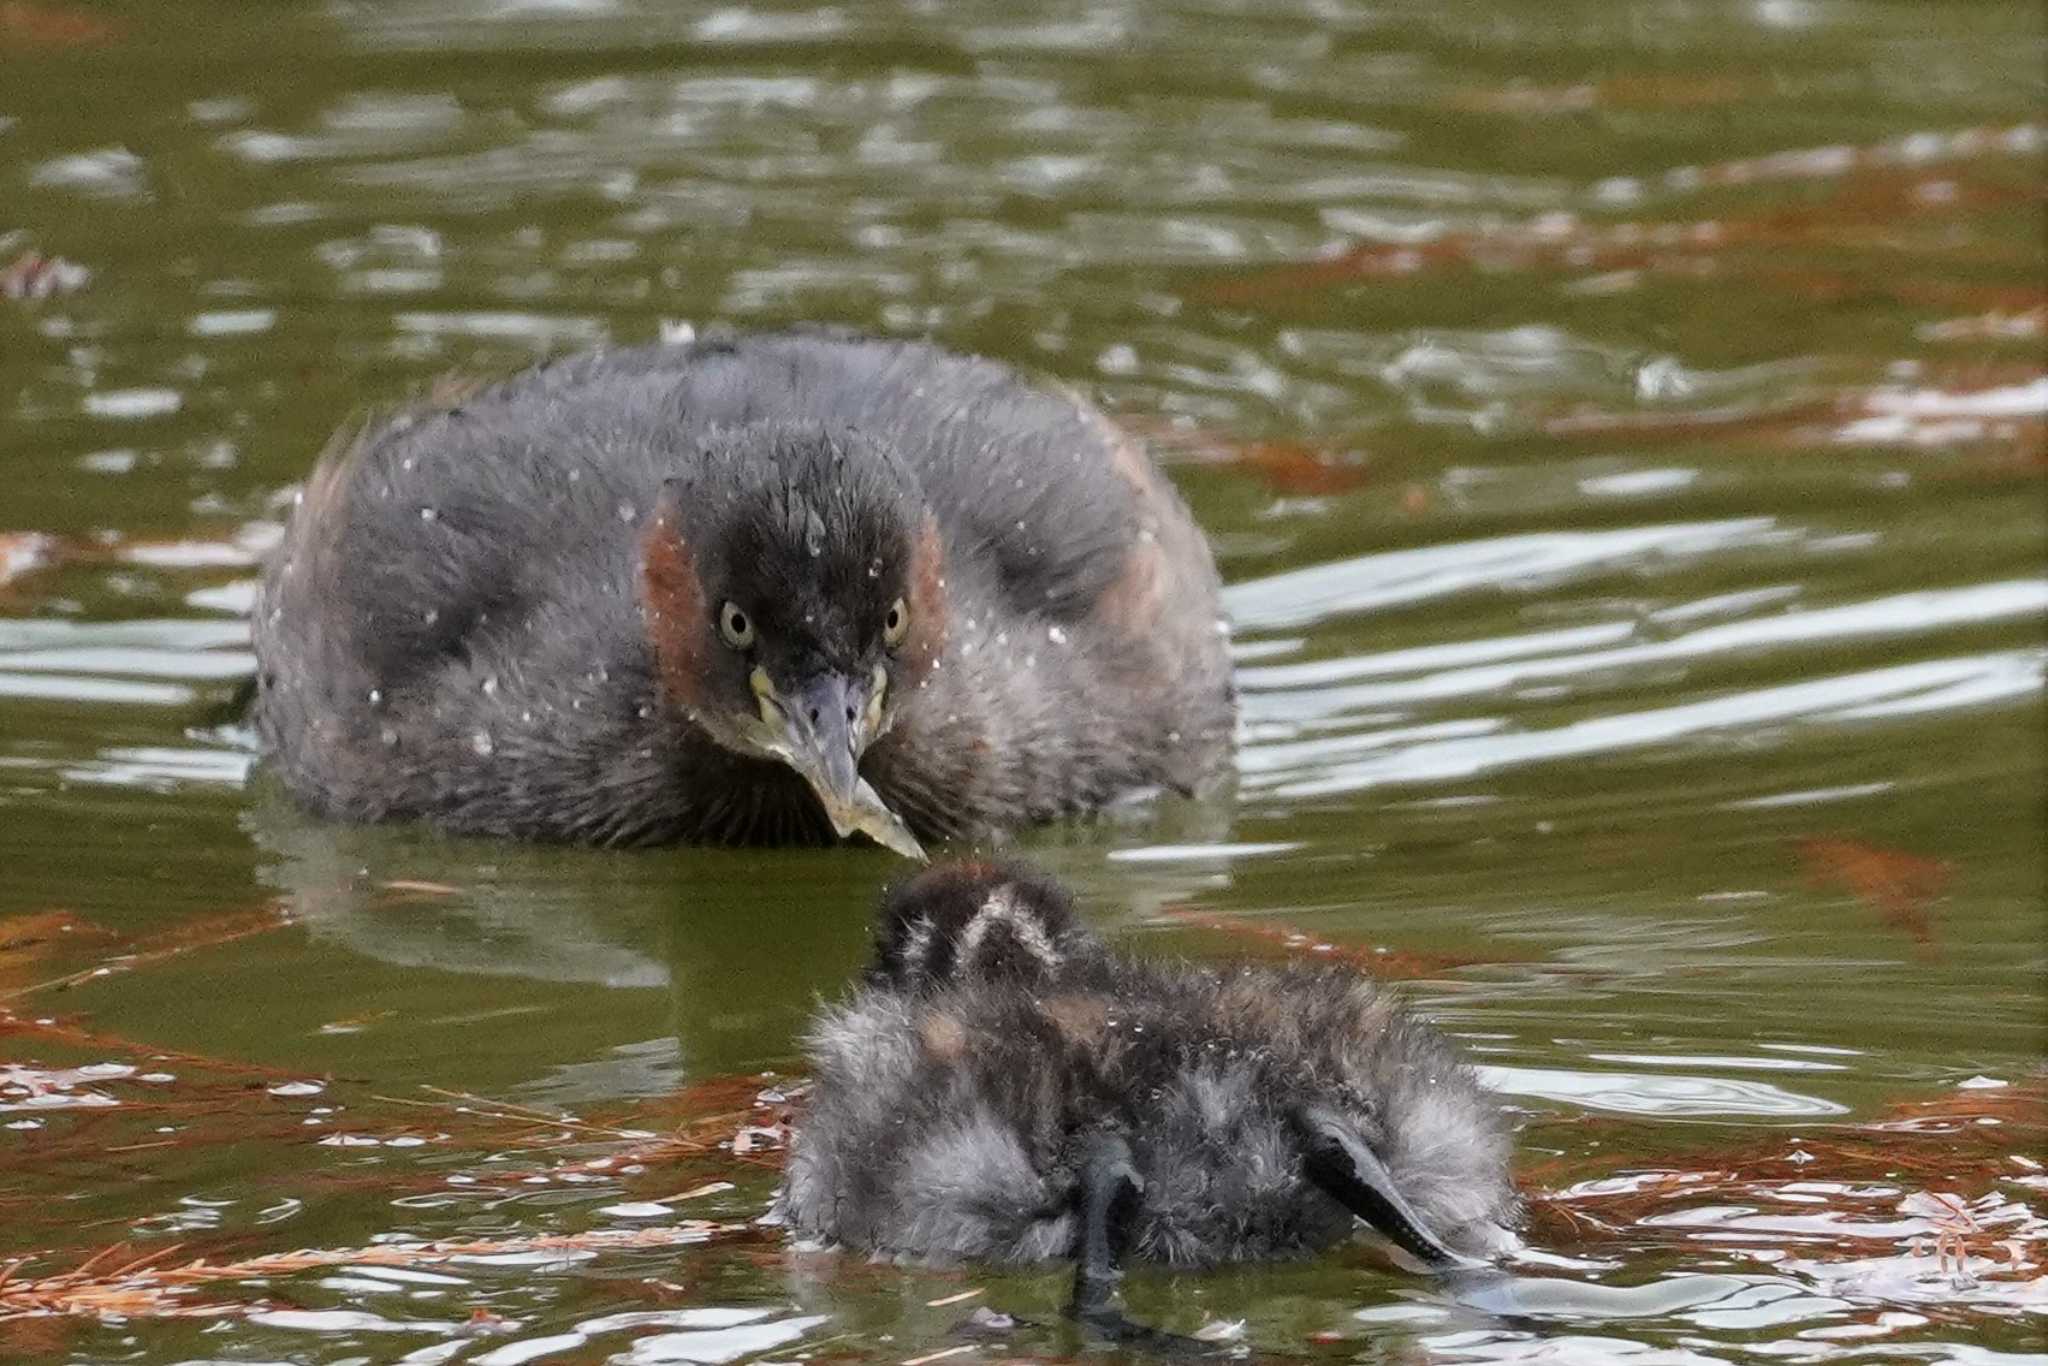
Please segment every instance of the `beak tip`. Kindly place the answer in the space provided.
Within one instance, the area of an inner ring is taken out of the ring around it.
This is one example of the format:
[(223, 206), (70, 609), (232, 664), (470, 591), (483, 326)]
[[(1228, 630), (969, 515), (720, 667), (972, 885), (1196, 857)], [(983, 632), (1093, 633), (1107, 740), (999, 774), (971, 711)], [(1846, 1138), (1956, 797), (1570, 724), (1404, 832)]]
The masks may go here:
[(923, 863), (929, 858), (909, 829), (859, 772), (859, 755), (864, 746), (858, 722), (865, 693), (857, 693), (857, 681), (828, 674), (806, 684), (781, 708), (788, 730), (775, 749), (811, 786), (835, 834), (843, 840), (859, 832), (898, 855)]
[(825, 804), (828, 817), (835, 832), (842, 839), (863, 833), (875, 843), (901, 856), (922, 863), (930, 860), (916, 838), (897, 814), (883, 803), (880, 797), (869, 784), (861, 780), (851, 798), (842, 802), (829, 801)]
[(896, 838), (882, 839), (871, 830), (866, 832), (885, 848), (905, 858), (920, 864), (929, 864), (931, 858), (912, 834), (899, 823), (892, 833)]

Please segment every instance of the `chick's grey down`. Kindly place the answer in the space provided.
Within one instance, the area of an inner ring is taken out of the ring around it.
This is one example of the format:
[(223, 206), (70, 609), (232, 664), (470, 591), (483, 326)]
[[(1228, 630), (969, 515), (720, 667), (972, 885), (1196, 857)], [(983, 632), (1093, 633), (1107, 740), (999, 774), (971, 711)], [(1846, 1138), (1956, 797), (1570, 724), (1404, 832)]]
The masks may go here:
[(1076, 1308), (1098, 1308), (1123, 1254), (1180, 1269), (1311, 1254), (1344, 1240), (1363, 1219), (1421, 1265), (1442, 1271), (1512, 1252), (1521, 1205), (1509, 1178), (1511, 1139), (1504, 1115), (1450, 1042), (1379, 983), (1341, 964), (1322, 962), (1188, 964), (1139, 958), (1109, 949), (1076, 919), (1064, 888), (1032, 868), (960, 864), (930, 868), (889, 895), (878, 929), (875, 961), (862, 988), (816, 1015), (807, 1043), (814, 1085), (790, 1157), (779, 1211), (797, 1235), (876, 1254), (945, 1263), (966, 1259), (1018, 1263), (1077, 1258)]
[(356, 821), (422, 819), (450, 831), (598, 843), (815, 843), (897, 818), (921, 839), (980, 835), (1086, 812), (1136, 792), (1202, 790), (1227, 768), (1234, 710), (1214, 562), (1181, 500), (1141, 447), (1081, 399), (1026, 383), (1005, 366), (920, 345), (813, 330), (576, 356), (377, 423), (331, 450), (309, 476), (256, 604), (256, 726), (286, 787), (315, 812)]

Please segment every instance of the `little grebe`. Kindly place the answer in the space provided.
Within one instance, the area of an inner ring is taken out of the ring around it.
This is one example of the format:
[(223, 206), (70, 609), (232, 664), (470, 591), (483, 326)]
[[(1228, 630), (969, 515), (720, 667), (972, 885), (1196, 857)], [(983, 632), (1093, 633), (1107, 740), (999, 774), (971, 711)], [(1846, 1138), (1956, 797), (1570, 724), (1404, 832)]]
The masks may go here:
[(311, 473), (255, 609), (256, 724), (287, 787), (316, 811), (355, 820), (422, 819), (452, 831), (591, 842), (821, 842), (858, 831), (911, 855), (919, 837), (974, 836), (1087, 811), (1142, 790), (1197, 791), (1227, 765), (1234, 710), (1216, 575), (1207, 546), (1178, 496), (1140, 447), (1079, 398), (1025, 384), (1008, 367), (919, 345), (819, 330), (634, 348), (551, 363), (447, 405), (408, 410), (340, 443)]

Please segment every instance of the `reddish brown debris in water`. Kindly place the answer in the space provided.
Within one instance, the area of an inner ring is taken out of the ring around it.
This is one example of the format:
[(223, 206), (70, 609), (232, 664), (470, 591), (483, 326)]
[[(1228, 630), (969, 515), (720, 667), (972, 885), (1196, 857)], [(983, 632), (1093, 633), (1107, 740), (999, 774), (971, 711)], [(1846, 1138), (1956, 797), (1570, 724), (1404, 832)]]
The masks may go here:
[[(34, 301), (74, 292), (85, 287), (90, 281), (91, 272), (86, 266), (29, 250), (0, 268), (0, 297), (18, 301)], [(0, 16), (4, 16), (4, 7), (0, 7)]]
[[(71, 1271), (36, 1277), (0, 1275), (0, 1324), (17, 1317), (52, 1314), (119, 1315), (130, 1317), (193, 1317), (256, 1312), (270, 1307), (270, 1302), (196, 1303), (187, 1298), (198, 1287), (212, 1283), (287, 1275), (315, 1268), (350, 1266), (408, 1267), (441, 1263), (464, 1257), (557, 1251), (574, 1252), (628, 1251), (696, 1244), (738, 1226), (694, 1220), (659, 1227), (506, 1238), (387, 1244), (341, 1249), (303, 1249), (214, 1264), (202, 1257), (176, 1266), (153, 1266), (181, 1249), (177, 1244), (125, 1262), (118, 1259), (132, 1249), (124, 1242), (102, 1250)], [(5, 1271), (17, 1272), (30, 1258), (12, 1262)]]
[(1377, 976), (1404, 980), (1436, 977), (1449, 970), (1495, 960), (1478, 955), (1427, 954), (1369, 946), (1347, 945), (1325, 940), (1290, 925), (1210, 915), (1185, 908), (1168, 908), (1161, 913), (1181, 925), (1254, 941), (1282, 953), (1341, 961)]
[(28, 1017), (0, 1005), (0, 1038), (15, 1036), (41, 1039), (71, 1047), (121, 1055), (152, 1061), (195, 1066), (243, 1077), (294, 1078), (304, 1074), (253, 1063), (211, 1057), (129, 1039), (111, 1033), (90, 1030), (65, 1018), (48, 1016)]
[(55, 48), (95, 45), (110, 41), (122, 35), (125, 29), (119, 24), (84, 10), (19, 0), (8, 0), (0, 5), (0, 49)]
[(41, 533), (11, 532), (0, 532), (0, 586), (45, 566), (55, 559), (58, 546), (55, 538)]
[(71, 1341), (78, 1328), (78, 1321), (69, 1317), (43, 1316), (0, 1320), (0, 1360), (19, 1361), (53, 1361), (68, 1358)]
[[(1780, 288), (1830, 297), (1910, 298), (1930, 291), (1950, 300), (1983, 295), (1977, 286), (1915, 281), (1898, 270), (1894, 258), (1914, 245), (1905, 228), (1917, 219), (1945, 219), (2039, 204), (2040, 187), (1958, 182), (1954, 163), (1973, 163), (1995, 155), (2030, 155), (2040, 147), (2045, 130), (2031, 123), (2008, 128), (1980, 127), (1949, 134), (1926, 134), (1865, 146), (1819, 147), (1673, 170), (1638, 178), (1620, 177), (1593, 191), (1588, 200), (1592, 212), (1654, 194), (1671, 196), (1803, 180), (1839, 182), (1826, 197), (1692, 221), (1596, 221), (1562, 210), (1478, 230), (1448, 230), (1424, 241), (1366, 242), (1332, 257), (1219, 281), (1204, 292), (1217, 303), (1248, 304), (1372, 279), (1399, 279), (1442, 270), (1599, 272), (1668, 271), (1691, 276), (1714, 269), (1772, 281)], [(1881, 254), (1877, 268), (1831, 269), (1782, 264), (1785, 252), (1807, 248)], [(1942, 259), (1954, 266), (1958, 251), (1949, 246)]]
[(1363, 465), (1339, 460), (1329, 452), (1316, 449), (1302, 442), (1257, 442), (1237, 449), (1231, 465), (1259, 479), (1276, 493), (1311, 496), (1345, 493), (1366, 483), (1369, 477)]
[(1822, 393), (1806, 392), (1765, 404), (1744, 404), (1676, 411), (1608, 410), (1585, 405), (1536, 417), (1535, 427), (1545, 435), (1600, 448), (1717, 441), (1726, 453), (1779, 454), (1787, 450), (1833, 450), (1852, 446), (1934, 451), (1946, 456), (1971, 452), (1968, 462), (1944, 461), (1929, 472), (1942, 477), (2039, 473), (2048, 441), (2048, 399), (2040, 387), (2048, 380), (2038, 369), (2006, 367), (1945, 367), (1906, 384), (1849, 387)]
[(1119, 425), (1143, 437), (1146, 445), (1164, 464), (1197, 464), (1231, 469), (1256, 478), (1277, 494), (1317, 496), (1348, 492), (1369, 483), (1372, 476), (1365, 456), (1354, 450), (1324, 448), (1297, 441), (1238, 441), (1195, 429), (1123, 415)]
[[(472, 1188), (506, 1188), (544, 1182), (619, 1181), (630, 1199), (668, 1203), (705, 1197), (780, 1170), (796, 1108), (809, 1083), (752, 1076), (713, 1077), (668, 1096), (643, 1100), (585, 1117), (478, 1096), (423, 1088), (441, 1099), (421, 1100), (371, 1096), (379, 1104), (436, 1109), (450, 1144), (497, 1147), (501, 1156), (521, 1155), (532, 1160), (496, 1163), (464, 1173)], [(443, 1176), (423, 1169), (409, 1175), (382, 1174), (373, 1179), (391, 1188), (441, 1188)], [(354, 1178), (330, 1174), (321, 1179), (329, 1186), (349, 1184)], [(362, 1106), (356, 1106), (358, 1124), (363, 1123)]]
[(72, 539), (39, 532), (0, 530), (0, 589), (5, 589), (9, 582), (58, 565), (109, 566), (142, 565), (159, 573), (190, 573), (209, 576), (242, 570), (260, 562), (266, 532), (262, 522), (238, 526), (198, 528), (191, 535), (175, 540), (131, 539), (115, 536)]
[(655, 1174), (649, 1180), (671, 1189), (681, 1171), (721, 1178), (780, 1169), (798, 1104), (809, 1088), (807, 1082), (754, 1075), (710, 1078), (654, 1103), (653, 1113), (642, 1107), (628, 1123), (643, 1129), (660, 1115), (674, 1116), (669, 1131), (603, 1160), (606, 1168), (639, 1163)]
[(1846, 890), (1877, 911), (1884, 923), (1903, 930), (1925, 951), (1932, 952), (1936, 944), (1932, 908), (1949, 887), (1954, 871), (1949, 863), (1853, 839), (1816, 837), (1802, 840), (1798, 848), (1809, 886)]
[(183, 922), (97, 964), (75, 972), (6, 989), (0, 989), (0, 1006), (41, 991), (67, 988), (110, 971), (133, 969), (195, 950), (214, 947), (257, 934), (265, 933), (292, 923), (284, 901), (280, 899), (258, 908), (226, 913)]
[(46, 974), (45, 965), (51, 957), (73, 946), (114, 937), (112, 932), (83, 920), (67, 911), (52, 910), (0, 918), (0, 995), (22, 987)]
[(465, 1336), (487, 1336), (504, 1334), (516, 1331), (517, 1322), (484, 1307), (475, 1307), (471, 1311), (463, 1330)]
[[(1519, 1173), (1530, 1193), (1532, 1240), (1559, 1249), (1593, 1249), (1602, 1241), (1688, 1234), (1665, 1218), (1678, 1207), (1753, 1204), (1769, 1209), (1846, 1210), (1871, 1214), (1880, 1228), (1896, 1219), (1902, 1199), (1927, 1202), (1937, 1213), (1932, 1231), (1947, 1241), (1951, 1256), (1960, 1249), (1990, 1256), (2002, 1230), (1978, 1227), (1965, 1205), (2035, 1172), (2014, 1158), (2048, 1149), (2048, 1079), (2036, 1074), (2006, 1086), (1970, 1087), (1894, 1102), (1878, 1120), (1852, 1125), (1818, 1125), (1766, 1144), (1749, 1135), (1725, 1147), (1667, 1154), (1655, 1169), (1614, 1169), (1604, 1154), (1581, 1142), (1572, 1156), (1528, 1165)], [(1859, 1235), (1855, 1222), (1843, 1221), (1831, 1228), (1845, 1255), (1863, 1255), (1869, 1239), (1891, 1240), (1890, 1231)], [(1823, 1184), (1837, 1188), (1825, 1205), (1787, 1203), (1778, 1193), (1810, 1191)], [(1622, 1128), (1628, 1122), (1587, 1115), (1574, 1122), (1577, 1127)], [(1824, 1250), (1802, 1236), (1802, 1256)], [(1961, 1220), (1938, 1212), (1964, 1210)]]

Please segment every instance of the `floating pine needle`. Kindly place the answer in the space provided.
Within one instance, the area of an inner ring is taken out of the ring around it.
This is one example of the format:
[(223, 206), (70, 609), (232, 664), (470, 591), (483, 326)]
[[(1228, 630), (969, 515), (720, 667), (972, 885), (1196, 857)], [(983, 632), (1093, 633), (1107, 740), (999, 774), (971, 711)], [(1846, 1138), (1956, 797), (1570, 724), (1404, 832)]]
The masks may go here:
[[(1687, 1224), (1672, 1217), (1678, 1209), (1752, 1207), (1759, 1211), (1812, 1210), (1836, 1216), (1794, 1238), (1802, 1257), (1822, 1256), (1821, 1228), (1837, 1255), (1862, 1256), (1870, 1241), (1890, 1242), (1900, 1215), (1927, 1221), (1940, 1271), (1965, 1265), (1973, 1251), (2014, 1267), (2023, 1260), (2002, 1245), (2014, 1236), (2005, 1223), (1985, 1224), (1971, 1202), (1999, 1199), (2048, 1141), (2048, 1079), (2034, 1077), (2009, 1086), (1975, 1087), (1894, 1103), (1883, 1117), (1865, 1124), (1810, 1127), (1765, 1150), (1746, 1138), (1741, 1146), (1670, 1155), (1656, 1170), (1614, 1171), (1595, 1144), (1570, 1161), (1536, 1164), (1520, 1172), (1526, 1186), (1551, 1188), (1531, 1191), (1532, 1237), (1546, 1247), (1583, 1247), (1611, 1239), (1690, 1238)], [(2048, 1235), (2048, 1220), (2026, 1214), (2030, 1239)], [(1579, 1123), (1612, 1127), (1611, 1122), (1589, 1116)], [(1773, 1230), (1759, 1226), (1754, 1235), (1769, 1239)]]
[(671, 1204), (695, 1199), (732, 1190), (736, 1188), (732, 1182), (724, 1181), (712, 1181), (673, 1195), (657, 1198), (651, 1203), (662, 1204)]
[(399, 894), (400, 899), (434, 899), (460, 896), (464, 889), (449, 884), (413, 879), (393, 879), (380, 882), (378, 886), (380, 890)]
[[(574, 1156), (541, 1166), (503, 1162), (470, 1175), (475, 1184), (494, 1186), (525, 1184), (535, 1179), (578, 1181), (594, 1177), (613, 1178), (623, 1172), (643, 1168), (648, 1180), (674, 1181), (682, 1164), (711, 1164), (715, 1177), (677, 1194), (652, 1197), (658, 1204), (696, 1198), (734, 1188), (723, 1177), (742, 1168), (778, 1170), (788, 1134), (784, 1092), (763, 1089), (759, 1076), (717, 1077), (620, 1114), (611, 1123), (440, 1088), (421, 1088), (445, 1099), (421, 1100), (374, 1094), (371, 1099), (385, 1104), (431, 1108), (449, 1116), (500, 1121), (527, 1126), (512, 1149), (500, 1148), (498, 1156), (559, 1154), (603, 1144), (601, 1153)], [(676, 1126), (666, 1133), (655, 1131), (667, 1120)], [(792, 1095), (802, 1094), (802, 1084), (787, 1088)], [(779, 1097), (774, 1105), (762, 1100), (763, 1094)]]
[[(444, 1102), (459, 1112), (476, 1114), (488, 1118), (523, 1121), (540, 1126), (559, 1128), (602, 1138), (632, 1140), (643, 1139), (648, 1136), (644, 1130), (617, 1128), (586, 1122), (574, 1116), (433, 1086), (422, 1086), (423, 1091), (446, 1098)], [(396, 1104), (433, 1104), (433, 1102), (410, 1101), (378, 1095), (377, 1099)]]
[(407, 1267), (438, 1264), (469, 1257), (547, 1252), (602, 1253), (695, 1244), (738, 1227), (707, 1221), (690, 1221), (672, 1226), (507, 1238), (379, 1245), (344, 1249), (306, 1249), (219, 1263), (198, 1259), (174, 1267), (150, 1266), (178, 1248), (172, 1247), (106, 1270), (99, 1267), (128, 1249), (124, 1243), (106, 1249), (71, 1271), (38, 1278), (0, 1278), (0, 1323), (18, 1317), (51, 1314), (119, 1315), (126, 1317), (190, 1317), (259, 1312), (266, 1303), (195, 1303), (186, 1298), (199, 1287), (217, 1282), (286, 1275), (316, 1268), (352, 1266)]
[(902, 1362), (900, 1366), (927, 1366), (932, 1363), (978, 1350), (976, 1344), (962, 1344), (908, 1359)]
[(304, 1073), (244, 1061), (214, 1057), (137, 1041), (103, 1031), (89, 1030), (63, 1017), (43, 1016), (32, 1018), (19, 1014), (5, 1006), (6, 994), (0, 992), (0, 1038), (18, 1034), (74, 1047), (128, 1055), (154, 1063), (169, 1063), (198, 1068), (244, 1078), (291, 1079), (301, 1077)]
[(0, 990), (18, 988), (48, 972), (45, 961), (70, 945), (93, 939), (113, 938), (112, 932), (95, 926), (61, 909), (0, 918)]
[(18, 1000), (34, 993), (69, 987), (110, 972), (131, 970), (196, 950), (214, 947), (257, 934), (266, 933), (292, 923), (283, 899), (253, 909), (226, 913), (183, 924), (163, 934), (144, 940), (128, 951), (110, 957), (95, 965), (72, 973), (0, 991), (0, 1003)]

